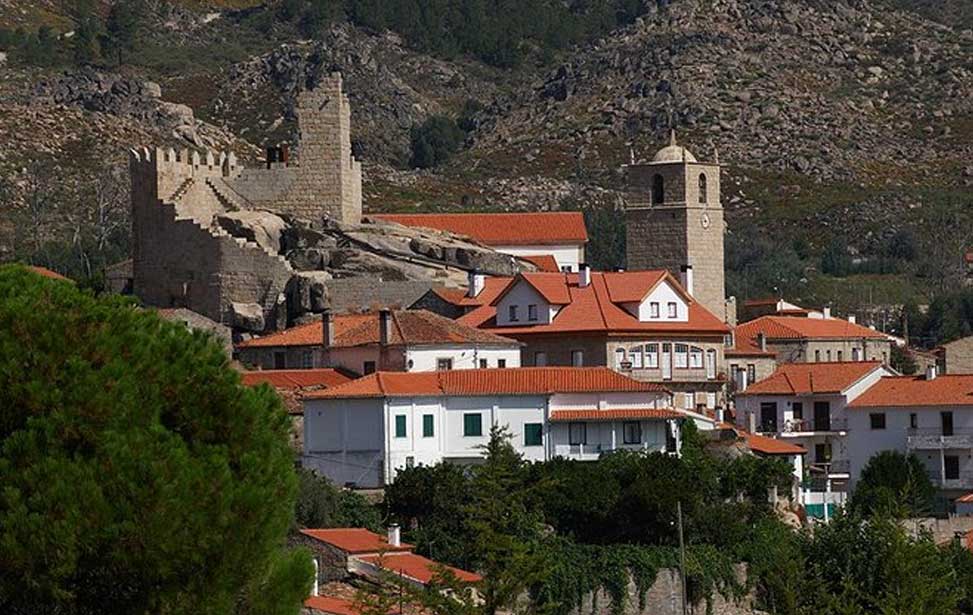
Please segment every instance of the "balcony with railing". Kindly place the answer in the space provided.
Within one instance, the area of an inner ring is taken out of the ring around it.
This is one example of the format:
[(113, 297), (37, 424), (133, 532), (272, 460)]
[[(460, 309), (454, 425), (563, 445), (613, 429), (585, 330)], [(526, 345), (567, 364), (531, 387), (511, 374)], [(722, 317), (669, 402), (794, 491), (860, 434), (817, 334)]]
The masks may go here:
[(779, 424), (775, 421), (761, 423), (759, 427), (759, 431), (767, 433), (779, 433), (783, 435), (793, 435), (823, 433), (837, 433), (847, 431), (848, 426), (847, 419), (843, 418), (830, 418), (827, 420), (821, 419), (817, 420), (813, 419), (791, 419)]
[(906, 445), (909, 450), (973, 450), (973, 431), (967, 430), (957, 430), (948, 435), (944, 435), (941, 429), (909, 429), (907, 435)]
[(850, 459), (833, 459), (826, 462), (816, 462), (808, 464), (808, 468), (812, 475), (817, 475), (821, 477), (836, 478), (840, 478), (845, 477), (850, 474)]

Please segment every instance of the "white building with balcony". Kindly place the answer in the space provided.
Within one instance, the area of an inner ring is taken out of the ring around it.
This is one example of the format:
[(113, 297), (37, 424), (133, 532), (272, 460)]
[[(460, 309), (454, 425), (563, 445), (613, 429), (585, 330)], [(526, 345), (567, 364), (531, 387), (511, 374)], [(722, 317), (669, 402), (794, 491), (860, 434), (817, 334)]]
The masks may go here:
[(915, 454), (924, 464), (931, 480), (947, 497), (954, 498), (973, 490), (973, 375), (937, 375), (932, 366), (924, 376), (884, 377), (850, 403), (848, 408), (850, 465), (853, 479), (858, 476), (871, 457), (880, 451), (893, 450)]
[(304, 400), (304, 466), (315, 469), (338, 484), (353, 484), (360, 487), (380, 487), (393, 481), (397, 470), (419, 464), (431, 465), (443, 461), (474, 464), (482, 458), (492, 425), (507, 426), (513, 437), (512, 444), (526, 459), (540, 461), (561, 457), (590, 461), (616, 449), (679, 453), (679, 422), (688, 416), (671, 408), (672, 394), (661, 384), (637, 381), (606, 368), (551, 367), (402, 373), (376, 373), (340, 386), (308, 394)]
[[(770, 377), (751, 385), (736, 396), (737, 425), (753, 432), (772, 436), (803, 446), (809, 453), (805, 465), (805, 482), (808, 503), (812, 500), (823, 508), (843, 504), (853, 476), (852, 456), (855, 445), (851, 444), (848, 406), (884, 377), (894, 373), (881, 363), (857, 361), (837, 363), (794, 363), (781, 365)], [(833, 497), (821, 499), (819, 493), (834, 493)]]

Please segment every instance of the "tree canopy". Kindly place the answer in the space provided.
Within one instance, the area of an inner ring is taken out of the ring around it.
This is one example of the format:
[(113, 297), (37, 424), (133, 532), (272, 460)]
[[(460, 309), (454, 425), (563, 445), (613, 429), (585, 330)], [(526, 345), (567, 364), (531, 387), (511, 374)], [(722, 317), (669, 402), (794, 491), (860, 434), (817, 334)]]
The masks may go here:
[(880, 514), (901, 517), (919, 516), (929, 513), (933, 508), (936, 491), (921, 460), (913, 454), (906, 454), (890, 450), (881, 452), (872, 457), (862, 471), (849, 504), (851, 509), (862, 515), (869, 516)]
[(22, 613), (297, 613), (314, 574), (307, 553), (285, 549), (284, 541), (293, 516), (296, 479), (287, 438), (289, 421), (278, 397), (267, 388), (244, 388), (218, 343), (209, 336), (165, 321), (121, 298), (96, 298), (67, 282), (45, 279), (19, 266), (0, 266), (0, 560), (0, 611)]

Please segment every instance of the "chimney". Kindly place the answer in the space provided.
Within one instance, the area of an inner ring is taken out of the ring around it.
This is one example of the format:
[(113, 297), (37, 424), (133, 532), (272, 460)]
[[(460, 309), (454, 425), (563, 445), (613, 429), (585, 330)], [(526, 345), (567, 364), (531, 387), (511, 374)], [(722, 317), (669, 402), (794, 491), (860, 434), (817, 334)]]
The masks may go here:
[(767, 352), (767, 342), (766, 335), (761, 332), (757, 334), (757, 342), (761, 352)]
[(322, 343), (325, 348), (331, 348), (334, 344), (334, 318), (332, 313), (329, 309), (322, 313)]
[(578, 286), (581, 288), (585, 288), (589, 286), (591, 278), (590, 269), (587, 263), (580, 263), (579, 265)]
[(401, 537), (400, 526), (397, 524), (393, 524), (388, 527), (387, 532), (387, 541), (390, 547), (401, 547)]
[(936, 379), (937, 375), (937, 366), (934, 364), (926, 366), (925, 378), (928, 382)]
[(823, 318), (825, 319), (829, 319), (832, 317), (831, 312), (831, 306), (827, 306), (823, 308)]
[(748, 412), (748, 431), (751, 433), (756, 433), (757, 424), (756, 423), (756, 414), (753, 412)]
[(381, 346), (386, 346), (389, 344), (391, 323), (391, 312), (387, 309), (382, 309), (379, 313), (379, 342)]
[(467, 297), (476, 297), (481, 293), (485, 285), (485, 276), (474, 269), (468, 272), (468, 286)]
[(857, 319), (856, 315), (853, 314), (848, 316), (848, 322), (852, 324), (857, 324)]
[(681, 267), (681, 282), (684, 288), (690, 296), (694, 296), (694, 279), (693, 266), (690, 264), (686, 264)]

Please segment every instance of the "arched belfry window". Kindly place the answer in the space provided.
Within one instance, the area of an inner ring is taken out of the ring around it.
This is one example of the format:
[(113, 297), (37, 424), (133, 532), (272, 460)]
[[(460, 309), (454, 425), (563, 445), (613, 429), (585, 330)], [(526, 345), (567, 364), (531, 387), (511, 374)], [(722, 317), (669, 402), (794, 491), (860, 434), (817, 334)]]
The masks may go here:
[(700, 173), (698, 181), (698, 185), (699, 203), (705, 203), (708, 201), (707, 186), (707, 178), (705, 173)]
[(653, 177), (652, 186), (652, 204), (660, 204), (664, 203), (665, 198), (664, 177), (658, 174)]

